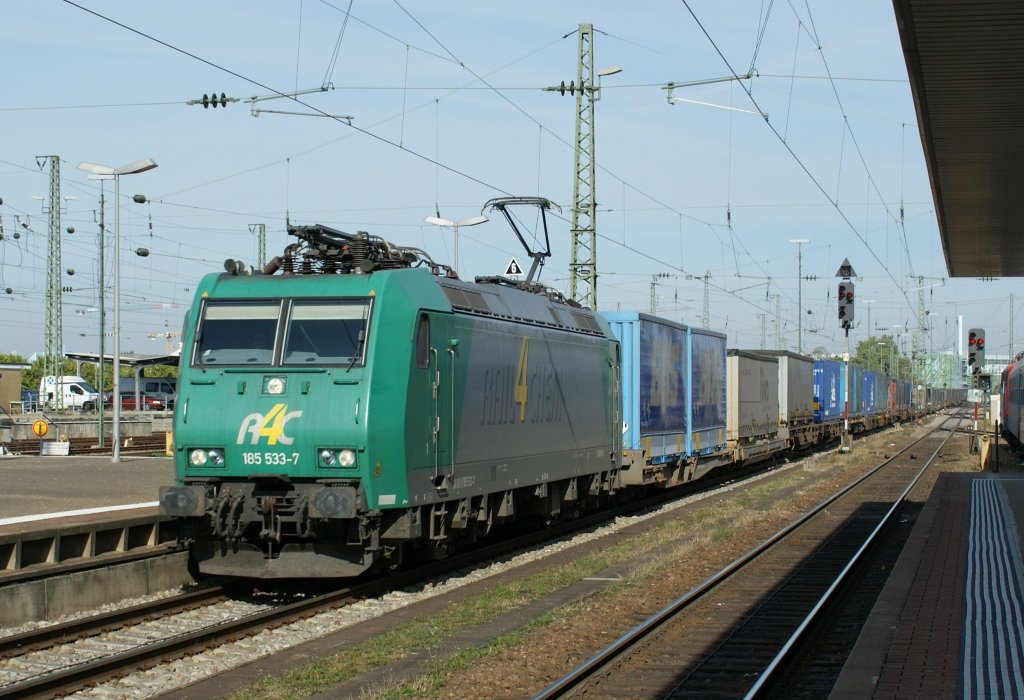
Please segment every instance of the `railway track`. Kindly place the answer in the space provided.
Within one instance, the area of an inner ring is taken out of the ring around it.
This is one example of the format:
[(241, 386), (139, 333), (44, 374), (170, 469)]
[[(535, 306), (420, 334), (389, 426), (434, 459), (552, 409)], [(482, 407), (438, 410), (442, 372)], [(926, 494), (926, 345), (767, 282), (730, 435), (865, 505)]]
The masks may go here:
[(754, 697), (766, 692), (782, 698), (798, 693), (808, 697), (825, 697), (831, 688), (831, 678), (803, 680), (796, 691), (787, 672), (794, 658), (807, 656), (807, 636), (829, 605), (850, 582), (857, 567), (888, 526), (897, 521), (910, 492), (957, 429), (961, 418), (952, 417), (824, 502), (815, 509), (676, 600), (537, 695), (538, 699), (587, 695), (606, 696), (686, 697), (712, 694), (723, 697)]
[[(121, 454), (143, 454), (164, 453), (166, 446), (166, 433), (160, 432), (149, 435), (132, 437), (122, 445)], [(69, 454), (73, 456), (92, 455), (106, 455), (112, 452), (112, 445), (108, 435), (102, 447), (97, 445), (97, 439), (93, 437), (70, 438)], [(15, 440), (8, 444), (8, 449), (13, 453), (27, 455), (40, 455), (40, 441), (35, 439)]]
[(0, 698), (53, 698), (134, 671), (200, 652), (337, 607), (342, 607), (371, 596), (381, 595), (387, 588), (398, 585), (394, 579), (380, 579), (314, 595), (292, 592), (242, 595), (238, 591), (216, 586), (123, 610), (100, 614), (80, 620), (20, 634), (0, 641)]
[[(455, 571), (475, 567), (613, 520), (617, 516), (631, 515), (681, 496), (681, 492), (665, 492), (623, 505), (613, 511), (596, 514), (535, 531), (414, 568), (321, 593), (287, 594), (287, 589), (259, 595), (236, 587), (217, 586), (170, 598), (23, 633), (0, 640), (0, 698), (45, 698), (62, 695), (141, 669), (217, 647), (304, 618), (451, 574)], [(300, 591), (309, 591), (309, 582), (298, 584)]]
[[(267, 595), (257, 604), (249, 596), (214, 588), (161, 602), (23, 634), (0, 641), (0, 697), (52, 697), (167, 661), (210, 649), (325, 610), (341, 608), (357, 600), (371, 598), (484, 562), (601, 524), (622, 515), (629, 515), (713, 485), (707, 481), (672, 492), (661, 492), (650, 498), (626, 504), (616, 510), (556, 525), (544, 531), (532, 533), (393, 576), (293, 601), (280, 597), (267, 604)], [(743, 475), (735, 471), (711, 481), (730, 481)]]

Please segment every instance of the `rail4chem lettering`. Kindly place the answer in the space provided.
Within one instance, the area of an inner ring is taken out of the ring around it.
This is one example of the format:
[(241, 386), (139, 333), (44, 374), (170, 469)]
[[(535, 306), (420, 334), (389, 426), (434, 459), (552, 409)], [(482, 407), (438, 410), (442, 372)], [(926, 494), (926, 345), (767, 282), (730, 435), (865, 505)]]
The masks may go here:
[(267, 414), (255, 413), (250, 414), (243, 419), (236, 441), (237, 445), (243, 445), (248, 434), (250, 445), (258, 445), (261, 437), (267, 438), (267, 445), (273, 445), (279, 444), (288, 445), (292, 444), (293, 439), (285, 434), (285, 426), (289, 421), (302, 415), (302, 411), (287, 412), (287, 404), (277, 403)]

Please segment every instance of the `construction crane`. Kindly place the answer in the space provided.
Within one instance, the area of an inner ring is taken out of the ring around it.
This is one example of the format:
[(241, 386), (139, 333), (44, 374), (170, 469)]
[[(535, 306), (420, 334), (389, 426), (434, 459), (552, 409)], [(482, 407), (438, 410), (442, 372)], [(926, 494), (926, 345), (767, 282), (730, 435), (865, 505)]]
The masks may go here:
[(180, 333), (172, 331), (163, 331), (165, 332), (153, 333), (149, 333), (147, 337), (151, 340), (155, 340), (161, 338), (165, 338), (166, 354), (171, 355), (174, 353), (174, 347), (173, 338), (179, 337)]

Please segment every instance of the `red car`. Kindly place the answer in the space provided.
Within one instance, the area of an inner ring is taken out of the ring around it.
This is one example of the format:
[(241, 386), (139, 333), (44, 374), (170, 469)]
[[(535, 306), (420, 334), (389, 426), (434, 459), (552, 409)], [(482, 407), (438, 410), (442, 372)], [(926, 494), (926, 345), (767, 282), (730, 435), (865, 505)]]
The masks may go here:
[[(164, 402), (160, 399), (149, 396), (140, 395), (142, 410), (155, 411), (161, 411), (166, 409)], [(132, 392), (122, 392), (121, 397), (121, 406), (122, 410), (136, 410), (136, 405), (135, 394)], [(109, 393), (104, 396), (104, 402), (106, 406), (113, 406), (112, 394)]]

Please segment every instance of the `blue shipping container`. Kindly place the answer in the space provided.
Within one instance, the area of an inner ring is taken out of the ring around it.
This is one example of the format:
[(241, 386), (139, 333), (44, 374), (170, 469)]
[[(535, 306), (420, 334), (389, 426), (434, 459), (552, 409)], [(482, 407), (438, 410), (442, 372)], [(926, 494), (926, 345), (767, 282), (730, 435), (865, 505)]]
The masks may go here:
[(877, 390), (878, 380), (876, 372), (868, 370), (863, 370), (861, 374), (861, 403), (863, 415), (874, 415), (878, 410), (878, 401)]
[(649, 461), (656, 463), (720, 449), (725, 444), (726, 400), (726, 338), (724, 334), (697, 329), (654, 316), (635, 312), (601, 312), (620, 344), (623, 415), (623, 449), (647, 450)]
[(661, 437), (651, 448), (666, 460), (677, 444), (681, 453), (688, 441), (689, 376), (687, 327), (635, 312), (602, 312), (620, 346), (623, 422), (623, 448), (635, 450), (642, 447), (641, 440), (656, 435)]
[(688, 414), (686, 400), (687, 378), (687, 327), (648, 318), (639, 318), (638, 326), (640, 338), (639, 368), (640, 430), (642, 435), (686, 431)]
[[(848, 417), (853, 417), (863, 415), (863, 405), (861, 388), (862, 378), (862, 368), (851, 364), (849, 368), (849, 376), (850, 380), (848, 393), (840, 395), (840, 406), (842, 407), (844, 396), (848, 404)], [(846, 391), (845, 378), (845, 373), (841, 385), (844, 392)], [(844, 366), (842, 371), (847, 371)], [(840, 363), (841, 367), (845, 363)]]
[(815, 360), (813, 369), (814, 419), (816, 423), (830, 422), (843, 419), (843, 396), (842, 392), (843, 370), (843, 363), (831, 360)]
[(727, 383), (726, 366), (726, 339), (724, 335), (700, 329), (690, 329), (692, 372), (693, 381), (691, 385), (692, 399), (692, 423), (694, 431), (710, 430), (723, 428), (726, 423), (726, 387)]

